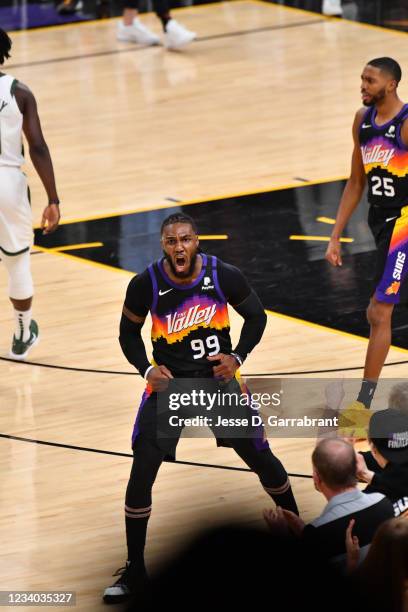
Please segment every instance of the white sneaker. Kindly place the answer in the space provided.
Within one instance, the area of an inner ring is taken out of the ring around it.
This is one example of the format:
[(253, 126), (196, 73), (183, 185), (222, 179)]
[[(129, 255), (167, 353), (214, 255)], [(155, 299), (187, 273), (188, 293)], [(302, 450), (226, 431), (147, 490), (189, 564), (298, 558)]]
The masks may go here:
[(126, 25), (121, 21), (119, 22), (117, 32), (117, 38), (119, 41), (132, 42), (147, 46), (160, 44), (160, 38), (141, 23), (139, 19), (135, 18), (132, 25)]
[(343, 13), (341, 4), (341, 0), (323, 0), (322, 11), (323, 14), (327, 16), (342, 16)]
[(164, 38), (164, 44), (167, 49), (179, 49), (185, 46), (193, 41), (197, 37), (196, 33), (190, 31), (180, 24), (174, 19), (172, 19), (167, 23)]

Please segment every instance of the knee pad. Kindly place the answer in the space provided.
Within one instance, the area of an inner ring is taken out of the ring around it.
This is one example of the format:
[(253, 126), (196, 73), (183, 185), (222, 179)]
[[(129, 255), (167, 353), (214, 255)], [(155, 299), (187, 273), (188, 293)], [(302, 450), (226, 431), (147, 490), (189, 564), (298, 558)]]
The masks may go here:
[(1, 255), (1, 258), (7, 270), (9, 278), (9, 297), (19, 300), (23, 300), (32, 297), (34, 290), (30, 262), (30, 252), (29, 250), (19, 255), (11, 256)]

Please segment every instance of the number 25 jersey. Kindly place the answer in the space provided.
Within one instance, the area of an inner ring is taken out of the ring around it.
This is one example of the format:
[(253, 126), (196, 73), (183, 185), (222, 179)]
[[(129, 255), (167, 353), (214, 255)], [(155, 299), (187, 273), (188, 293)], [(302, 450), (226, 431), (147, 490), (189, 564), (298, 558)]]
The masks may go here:
[(370, 107), (365, 114), (361, 123), (359, 131), (359, 138), (363, 162), (368, 181), (368, 201), (372, 205), (386, 209), (399, 209), (408, 204), (408, 149), (401, 140), (401, 130), (404, 120), (408, 119), (408, 104), (405, 104), (399, 113), (391, 120), (385, 124), (380, 126), (375, 123), (377, 112), (375, 106)]

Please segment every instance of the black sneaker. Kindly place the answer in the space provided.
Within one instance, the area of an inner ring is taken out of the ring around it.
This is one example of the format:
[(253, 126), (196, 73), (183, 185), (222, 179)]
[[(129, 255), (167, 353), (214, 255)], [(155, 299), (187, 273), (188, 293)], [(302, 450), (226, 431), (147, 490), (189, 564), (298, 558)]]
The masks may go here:
[(147, 580), (146, 572), (144, 568), (136, 567), (128, 561), (127, 561), (125, 566), (118, 569), (113, 576), (119, 576), (118, 580), (112, 585), (105, 589), (103, 597), (103, 601), (108, 604), (117, 604), (127, 601), (146, 584)]

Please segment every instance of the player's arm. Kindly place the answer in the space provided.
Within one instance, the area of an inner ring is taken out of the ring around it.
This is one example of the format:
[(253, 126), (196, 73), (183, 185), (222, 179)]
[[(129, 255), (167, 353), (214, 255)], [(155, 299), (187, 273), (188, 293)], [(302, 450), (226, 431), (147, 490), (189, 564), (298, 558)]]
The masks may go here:
[(147, 314), (150, 308), (152, 300), (152, 287), (149, 274), (146, 270), (144, 273), (133, 278), (128, 285), (125, 301), (123, 306), (120, 324), (120, 330), (119, 341), (123, 352), (128, 361), (133, 365), (148, 382), (154, 391), (162, 390), (172, 376), (169, 370), (164, 366), (152, 366), (148, 359), (144, 342), (142, 338), (141, 331)]
[(30, 157), (47, 193), (48, 199), (48, 203), (43, 212), (41, 226), (45, 234), (55, 231), (58, 225), (60, 219), (59, 202), (55, 181), (53, 166), (49, 150), (43, 135), (37, 109), (37, 104), (34, 96), (27, 86), (17, 82), (13, 90), (19, 109), (23, 116), (23, 131), (28, 141)]
[(354, 148), (352, 156), (351, 173), (343, 193), (338, 210), (330, 241), (326, 253), (326, 258), (333, 266), (342, 265), (340, 238), (345, 227), (355, 209), (358, 205), (361, 199), (364, 189), (366, 181), (366, 177), (359, 142), (359, 131), (362, 119), (366, 111), (364, 108), (357, 112), (353, 126), (353, 132)]
[(250, 287), (246, 279), (240, 270), (235, 267), (219, 262), (218, 275), (221, 289), (226, 297), (229, 304), (243, 317), (244, 321), (237, 346), (233, 350), (231, 355), (218, 355), (207, 358), (211, 361), (220, 361), (219, 365), (214, 367), (214, 372), (215, 376), (220, 376), (227, 379), (232, 377), (261, 339), (266, 325), (267, 319), (263, 306), (254, 290)]

